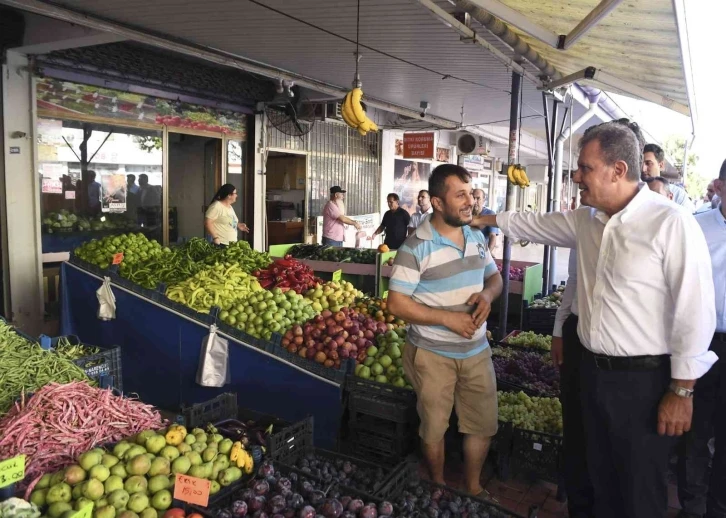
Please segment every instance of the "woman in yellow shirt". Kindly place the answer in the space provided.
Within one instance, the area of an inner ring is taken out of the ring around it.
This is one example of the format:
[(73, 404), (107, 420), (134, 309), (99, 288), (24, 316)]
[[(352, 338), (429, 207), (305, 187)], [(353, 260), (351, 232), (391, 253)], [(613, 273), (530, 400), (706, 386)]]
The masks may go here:
[(225, 184), (218, 190), (206, 212), (205, 217), (205, 227), (207, 234), (211, 237), (214, 244), (221, 245), (228, 245), (238, 240), (238, 230), (244, 232), (249, 232), (249, 228), (244, 223), (240, 223), (232, 206), (237, 201), (237, 192), (235, 186), (231, 184)]

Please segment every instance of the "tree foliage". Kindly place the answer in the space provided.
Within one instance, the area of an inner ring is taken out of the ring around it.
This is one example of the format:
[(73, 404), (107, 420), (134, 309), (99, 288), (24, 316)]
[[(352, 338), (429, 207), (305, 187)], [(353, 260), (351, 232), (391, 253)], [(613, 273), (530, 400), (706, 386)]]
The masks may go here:
[[(688, 156), (688, 164), (686, 177), (684, 182), (687, 193), (696, 204), (702, 199), (705, 193), (709, 180), (698, 172), (698, 168), (699, 156), (689, 151)], [(664, 149), (668, 155), (674, 160), (674, 166), (682, 172), (684, 152), (686, 143), (684, 138), (676, 136), (671, 136), (664, 142)]]

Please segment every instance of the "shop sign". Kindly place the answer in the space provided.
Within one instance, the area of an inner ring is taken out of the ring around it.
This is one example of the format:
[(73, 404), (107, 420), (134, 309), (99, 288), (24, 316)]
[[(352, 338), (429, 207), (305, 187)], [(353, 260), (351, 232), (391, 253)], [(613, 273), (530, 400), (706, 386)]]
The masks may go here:
[(63, 194), (63, 186), (61, 181), (56, 179), (46, 178), (42, 178), (42, 193), (53, 194)]
[(434, 159), (435, 155), (434, 136), (434, 132), (428, 132), (426, 133), (404, 133), (403, 142), (403, 158), (426, 159)]

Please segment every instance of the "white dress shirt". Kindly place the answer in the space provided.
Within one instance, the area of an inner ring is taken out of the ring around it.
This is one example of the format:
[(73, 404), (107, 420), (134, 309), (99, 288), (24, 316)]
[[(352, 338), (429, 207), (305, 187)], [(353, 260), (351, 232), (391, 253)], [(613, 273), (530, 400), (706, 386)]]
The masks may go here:
[(410, 229), (416, 229), (421, 223), (425, 217), (433, 213), (433, 209), (431, 206), (427, 211), (422, 213), (420, 209), (411, 216), (408, 227)]
[(562, 213), (504, 213), (497, 216), (497, 224), (505, 233), (547, 245), (577, 249), (578, 335), (584, 346), (594, 353), (612, 356), (671, 355), (671, 375), (673, 379), (690, 380), (697, 379), (707, 372), (717, 359), (713, 352), (708, 351), (715, 327), (714, 291), (711, 263), (705, 238), (692, 215), (666, 198), (647, 189), (642, 189), (621, 212), (609, 217), (604, 213), (588, 207)]
[(577, 253), (575, 249), (571, 249), (568, 264), (568, 277), (566, 286), (562, 296), (560, 306), (556, 312), (553, 333), (551, 334), (555, 337), (562, 337), (562, 331), (564, 323), (571, 314), (577, 315)]
[(679, 205), (683, 206), (685, 208), (692, 214), (695, 212), (695, 206), (688, 196), (684, 188), (674, 184), (670, 184), (669, 187), (670, 192), (673, 194), (673, 201)]
[(709, 248), (713, 271), (713, 279), (715, 291), (716, 311), (716, 331), (724, 333), (726, 330), (726, 218), (720, 209), (712, 209), (711, 211), (697, 215), (696, 220), (702, 229)]

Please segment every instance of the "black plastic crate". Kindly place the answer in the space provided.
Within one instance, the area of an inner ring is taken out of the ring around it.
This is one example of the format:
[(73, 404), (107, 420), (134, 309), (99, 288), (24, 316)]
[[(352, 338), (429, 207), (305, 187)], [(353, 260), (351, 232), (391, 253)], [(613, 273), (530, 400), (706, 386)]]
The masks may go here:
[(418, 444), (418, 438), (415, 428), (408, 434), (401, 436), (366, 427), (351, 427), (346, 438), (343, 443), (344, 452), (355, 457), (373, 460), (383, 465), (394, 465), (399, 463), (416, 451)]
[(559, 483), (563, 440), (562, 436), (522, 429), (514, 428), (512, 434), (511, 466), (513, 471), (534, 475), (554, 483)]
[[(110, 348), (88, 345), (90, 347), (96, 347), (101, 350), (99, 353), (80, 358), (72, 361), (84, 371), (88, 377), (96, 381), (101, 388), (115, 388), (122, 392), (123, 388), (122, 375), (121, 350), (119, 346)], [(82, 343), (78, 337), (73, 335), (70, 335), (65, 337), (71, 345), (78, 345)], [(55, 337), (50, 339), (50, 348), (55, 349), (62, 337)], [(44, 339), (49, 340), (45, 337), (41, 337), (41, 346)]]
[(373, 416), (396, 423), (411, 423), (417, 421), (417, 414), (415, 401), (406, 403), (379, 396), (355, 393), (351, 393), (348, 400), (348, 406), (350, 414), (354, 417), (360, 414)]
[[(382, 488), (377, 494), (378, 498), (394, 502), (402, 493), (406, 488), (416, 484), (423, 486), (428, 489), (439, 488), (449, 494), (461, 497), (463, 499), (469, 499), (480, 504), (491, 518), (525, 518), (520, 515), (506, 509), (494, 503), (471, 496), (446, 486), (439, 485), (429, 481), (420, 479), (418, 462), (409, 462), (404, 465), (393, 474)], [(533, 505), (527, 518), (536, 518), (536, 512), (537, 508)]]
[(313, 417), (309, 417), (294, 423), (280, 419), (276, 417), (237, 406), (237, 395), (233, 393), (225, 393), (206, 402), (193, 405), (183, 410), (184, 422), (188, 428), (203, 427), (210, 423), (214, 423), (217, 427), (224, 427), (225, 423), (236, 422), (243, 424), (253, 421), (259, 426), (266, 428), (272, 426), (272, 432), (266, 436), (266, 456), (274, 460), (281, 455), (288, 454), (297, 447), (311, 446), (314, 429)]
[(351, 394), (358, 394), (381, 397), (405, 403), (416, 405), (416, 393), (411, 389), (402, 388), (389, 384), (379, 383), (375, 381), (361, 378), (354, 375), (348, 375), (346, 379), (345, 391)]
[(553, 331), (557, 309), (555, 308), (534, 308), (528, 305), (526, 300), (522, 316), (522, 331), (532, 331), (539, 334), (551, 335)]
[(344, 363), (342, 361), (340, 369), (331, 368), (327, 368), (311, 360), (301, 357), (297, 354), (290, 353), (288, 350), (281, 346), (264, 340), (264, 350), (278, 357), (311, 373), (339, 384), (344, 385), (347, 376), (354, 368), (355, 364), (354, 360), (350, 359)]

